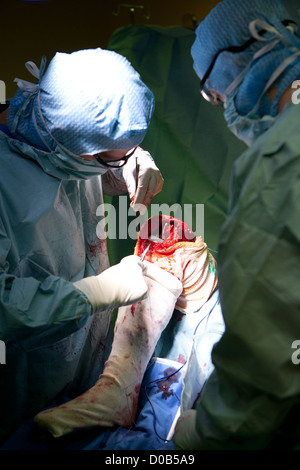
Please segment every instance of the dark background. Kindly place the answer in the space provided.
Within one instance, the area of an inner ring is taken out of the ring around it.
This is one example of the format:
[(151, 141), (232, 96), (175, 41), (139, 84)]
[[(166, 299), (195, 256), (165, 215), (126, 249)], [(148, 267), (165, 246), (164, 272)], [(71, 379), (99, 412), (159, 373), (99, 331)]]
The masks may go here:
[[(12, 80), (17, 77), (32, 81), (31, 75), (25, 70), (24, 63), (30, 59), (39, 66), (42, 55), (46, 55), (48, 64), (56, 51), (63, 52), (69, 52), (81, 49), (99, 47), (106, 48), (110, 37), (116, 29), (133, 23), (140, 24), (167, 26), (182, 26), (193, 27), (195, 21), (199, 22), (218, 1), (180, 0), (146, 0), (125, 2), (112, 0), (53, 0), (33, 1), (11, 0), (0, 0), (1, 14), (0, 69), (0, 79), (6, 83), (7, 99), (14, 94), (16, 87)], [(122, 5), (135, 5), (133, 14), (129, 8)]]
[[(16, 77), (32, 80), (31, 75), (25, 70), (24, 63), (30, 59), (39, 66), (42, 55), (46, 55), (48, 63), (57, 51), (64, 52), (69, 52), (80, 49), (99, 47), (106, 48), (110, 37), (116, 29), (132, 23), (141, 24), (167, 26), (181, 26), (192, 28), (203, 19), (218, 2), (217, 0), (132, 0), (127, 3), (115, 0), (49, 0), (35, 1), (13, 0), (0, 0), (1, 37), (0, 46), (0, 79), (6, 83), (7, 98), (11, 97), (16, 91), (16, 87), (12, 80)], [(286, 6), (299, 18), (298, 12), (300, 8), (299, 0), (285, 0)], [(132, 14), (130, 8), (123, 5), (133, 5), (134, 11)]]

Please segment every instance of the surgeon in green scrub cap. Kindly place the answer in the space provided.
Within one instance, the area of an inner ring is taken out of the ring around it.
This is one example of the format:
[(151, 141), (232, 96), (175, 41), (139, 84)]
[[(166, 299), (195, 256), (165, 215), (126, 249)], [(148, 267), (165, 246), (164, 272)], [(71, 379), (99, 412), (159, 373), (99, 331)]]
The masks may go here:
[(218, 252), (219, 286), (221, 303), (225, 324), (225, 332), (212, 351), (214, 369), (193, 409), (184, 411), (177, 423), (174, 439), (176, 449), (239, 449), (294, 448), (300, 435), (299, 415), (300, 397), (299, 341), (300, 337), (300, 176), (300, 112), (298, 82), (300, 75), (300, 39), (297, 33), (297, 26), (279, 0), (226, 0), (219, 3), (198, 26), (192, 50), (195, 71), (200, 79), (200, 89), (204, 98), (224, 109), (224, 116), (230, 130), (249, 147), (236, 161), (232, 170), (228, 216), (220, 234)]
[(67, 53), (57, 53), (47, 67), (44, 58), (39, 69), (32, 61), (25, 65), (37, 80), (33, 83), (17, 78), (18, 90), (0, 114), (0, 338), (5, 347), (6, 356), (5, 363), (0, 365), (0, 442), (5, 441), (24, 420), (33, 416), (60, 394), (68, 399), (89, 389), (99, 377), (111, 346), (111, 321), (114, 308), (132, 303), (147, 297), (147, 287), (143, 274), (144, 267), (137, 255), (125, 257), (118, 265), (110, 267), (103, 224), (99, 224), (99, 208), (104, 207), (103, 194), (115, 195), (129, 192), (133, 209), (141, 211), (162, 188), (163, 179), (151, 156), (140, 147), (149, 126), (154, 107), (154, 96), (125, 57), (114, 52), (98, 48)]

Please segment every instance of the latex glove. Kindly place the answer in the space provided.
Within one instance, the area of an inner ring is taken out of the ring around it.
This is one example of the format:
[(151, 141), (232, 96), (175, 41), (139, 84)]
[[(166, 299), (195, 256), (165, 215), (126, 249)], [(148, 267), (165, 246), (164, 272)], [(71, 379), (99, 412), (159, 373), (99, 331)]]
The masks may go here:
[(163, 269), (153, 263), (143, 260), (144, 268), (143, 275), (148, 278), (153, 280), (160, 284), (166, 288), (171, 292), (177, 299), (181, 293), (183, 289), (182, 282), (177, 279), (174, 275)]
[(125, 181), (131, 201), (131, 206), (135, 212), (139, 211), (143, 215), (146, 211), (153, 197), (161, 191), (163, 186), (164, 180), (159, 170), (149, 152), (145, 151), (142, 148), (138, 147), (134, 153), (128, 160), (126, 164), (123, 168), (123, 177)]
[(173, 438), (174, 445), (176, 450), (199, 450), (203, 449), (202, 441), (199, 435), (196, 430), (196, 418), (197, 414), (196, 410), (187, 410), (181, 414), (176, 424), (175, 431)]
[(143, 271), (145, 268), (139, 257), (134, 255), (130, 255), (122, 259), (120, 263), (109, 268), (97, 276), (90, 276), (74, 283), (75, 287), (84, 293), (89, 300), (94, 310), (103, 310), (109, 307), (116, 308), (122, 305), (129, 305), (142, 300), (147, 297), (147, 285), (143, 276)]

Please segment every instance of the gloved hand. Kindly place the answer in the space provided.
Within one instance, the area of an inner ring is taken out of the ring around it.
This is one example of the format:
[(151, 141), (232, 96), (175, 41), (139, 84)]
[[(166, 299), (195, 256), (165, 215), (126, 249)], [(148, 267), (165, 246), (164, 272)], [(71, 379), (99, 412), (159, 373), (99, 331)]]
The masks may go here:
[(143, 276), (143, 271), (145, 268), (139, 257), (134, 255), (130, 255), (122, 259), (120, 263), (109, 268), (97, 276), (93, 276), (87, 277), (74, 283), (74, 286), (85, 294), (89, 300), (94, 310), (103, 310), (109, 307), (116, 308), (122, 305), (129, 305), (139, 301), (147, 297), (147, 286)]
[(155, 281), (166, 288), (177, 298), (181, 294), (183, 287), (182, 282), (177, 279), (174, 275), (165, 270), (161, 268), (157, 265), (146, 260), (143, 261), (144, 268), (143, 275), (146, 277)]
[(149, 152), (143, 150), (142, 148), (138, 147), (134, 153), (123, 167), (123, 177), (125, 181), (131, 201), (131, 206), (135, 212), (139, 211), (142, 215), (146, 212), (147, 208), (150, 203), (152, 198), (162, 190), (164, 180), (158, 168), (155, 164)]

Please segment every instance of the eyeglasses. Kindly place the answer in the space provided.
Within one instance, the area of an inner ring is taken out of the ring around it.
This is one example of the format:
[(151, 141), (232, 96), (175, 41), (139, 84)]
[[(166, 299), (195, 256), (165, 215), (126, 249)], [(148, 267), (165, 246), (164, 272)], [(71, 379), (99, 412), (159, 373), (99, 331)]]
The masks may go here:
[[(223, 102), (218, 95), (218, 94), (205, 88), (205, 84), (210, 75), (215, 64), (219, 56), (223, 52), (231, 52), (236, 53), (241, 52), (249, 47), (253, 43), (258, 40), (253, 37), (248, 40), (241, 46), (231, 46), (227, 48), (222, 49), (216, 53), (210, 65), (204, 75), (200, 83), (200, 92), (204, 99), (212, 104), (216, 106), (224, 106)], [(291, 24), (297, 24), (292, 20), (283, 20), (282, 22), (285, 27)], [(260, 35), (264, 35), (266, 32), (266, 30), (261, 30), (257, 33)]]
[(108, 162), (103, 160), (99, 155), (100, 154), (95, 154), (93, 155), (98, 162), (99, 163), (107, 167), (114, 168), (120, 168), (124, 166), (127, 162), (129, 158), (133, 155), (136, 150), (138, 146), (136, 146), (128, 153), (123, 157), (121, 159)]

